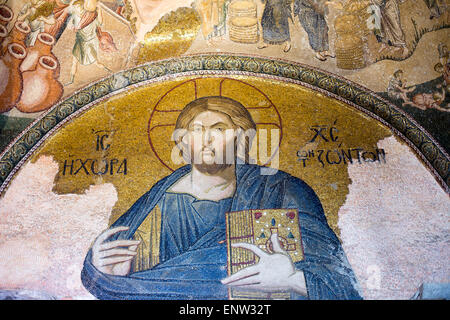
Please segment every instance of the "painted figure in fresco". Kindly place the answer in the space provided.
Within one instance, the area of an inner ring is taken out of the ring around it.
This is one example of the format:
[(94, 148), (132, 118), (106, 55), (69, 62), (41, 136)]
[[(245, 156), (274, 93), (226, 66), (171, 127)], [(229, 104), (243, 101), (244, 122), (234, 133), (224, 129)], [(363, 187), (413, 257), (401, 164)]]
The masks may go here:
[(445, 13), (447, 9), (447, 5), (446, 0), (424, 0), (427, 6), (430, 10), (430, 19), (437, 18), (438, 18)]
[(226, 16), (228, 1), (226, 0), (196, 0), (195, 3), (196, 10), (198, 11), (201, 18), (202, 24), (202, 31), (203, 37), (207, 40), (210, 45), (215, 38), (222, 39), (226, 32)]
[(277, 45), (284, 44), (283, 52), (288, 52), (291, 47), (291, 39), (289, 27), (289, 19), (292, 20), (292, 15), (291, 0), (262, 0), (265, 5), (261, 20), (262, 36), (260, 42), (257, 47), (260, 49), (265, 48), (270, 44), (273, 45)]
[(445, 43), (440, 43), (438, 46), (439, 60), (442, 65), (446, 65), (446, 64), (450, 63), (450, 61), (449, 57), (450, 57), (447, 45), (443, 44)]
[[(312, 189), (304, 181), (278, 170), (273, 175), (261, 174), (262, 166), (248, 164), (252, 135), (241, 132), (255, 132), (256, 126), (248, 111), (237, 101), (223, 97), (204, 97), (193, 101), (184, 108), (177, 119), (174, 139), (184, 159), (189, 163), (158, 182), (146, 193), (124, 214), (96, 239), (86, 257), (81, 275), (82, 283), (95, 296), (101, 299), (228, 299), (228, 286), (267, 292), (280, 291), (290, 292), (291, 298), (328, 299), (361, 299), (357, 289), (357, 282), (337, 237), (329, 227), (320, 201)], [(276, 232), (271, 238), (275, 253), (270, 254), (250, 244), (236, 244), (242, 248), (252, 251), (261, 258), (258, 263), (227, 277), (227, 257), (225, 212), (255, 209), (294, 208), (298, 209), (304, 249), (304, 260), (294, 263), (280, 246)], [(225, 150), (235, 150), (234, 157), (224, 160)]]
[(448, 51), (448, 47), (443, 43), (439, 43), (438, 47), (439, 61), (436, 65), (435, 63), (434, 69), (437, 73), (442, 75), (443, 80), (441, 85), (449, 92), (450, 90), (450, 56)]
[(26, 22), (30, 26), (31, 32), (27, 36), (25, 40), (25, 44), (29, 47), (34, 45), (36, 41), (39, 34), (40, 33), (45, 31), (47, 25), (53, 25), (55, 21), (53, 14), (54, 2), (45, 0), (29, 0), (29, 2), (25, 3), (18, 15), (17, 20)]
[(395, 51), (402, 50), (402, 55), (405, 56), (407, 55), (409, 51), (406, 45), (405, 36), (401, 25), (399, 4), (404, 2), (407, 0), (371, 0), (373, 4), (378, 6), (380, 9), (380, 25), (380, 34), (378, 38), (381, 43), (381, 46), (379, 50), (379, 54), (383, 51), (389, 47), (387, 46), (395, 47)]
[(115, 11), (116, 13), (122, 16), (123, 14), (123, 12), (125, 8), (128, 1), (126, 0), (116, 0), (116, 5), (117, 7)]
[(71, 0), (55, 0), (55, 5), (53, 11), (53, 15), (56, 22), (48, 28), (46, 32), (52, 35), (55, 39), (55, 41), (58, 41), (68, 24), (70, 16), (69, 9), (70, 3), (71, 5)]
[(448, 92), (450, 88), (450, 63), (447, 63), (445, 66), (440, 63), (438, 63), (434, 66), (434, 70), (438, 73), (442, 75), (443, 80), (441, 84)]
[(437, 87), (441, 88), (441, 92), (438, 91), (430, 93), (420, 93), (415, 95), (412, 99), (407, 101), (402, 104), (402, 106), (410, 105), (419, 109), (423, 110), (434, 109), (445, 112), (450, 112), (450, 108), (448, 105), (445, 107), (441, 107), (441, 104), (445, 101), (446, 93), (446, 88), (440, 85)]
[(389, 83), (387, 89), (387, 93), (390, 98), (394, 100), (398, 100), (399, 99), (403, 101), (409, 101), (407, 94), (415, 90), (416, 87), (414, 86), (410, 88), (406, 88), (406, 81), (403, 77), (403, 74), (404, 75), (402, 70), (397, 70), (393, 75), (389, 81)]
[(325, 17), (327, 10), (327, 6), (335, 3), (331, 1), (315, 0), (295, 0), (294, 5), (294, 15), (298, 17), (300, 23), (305, 31), (307, 32), (310, 45), (315, 52), (315, 57), (324, 62), (328, 57), (334, 58), (335, 57), (329, 50), (329, 42), (328, 33), (329, 29)]
[(94, 10), (90, 7), (86, 7), (85, 1), (79, 0), (72, 0), (69, 11), (73, 28), (76, 33), (74, 46), (72, 51), (73, 59), (70, 75), (70, 81), (64, 85), (66, 86), (72, 84), (74, 80), (79, 64), (84, 65), (89, 65), (94, 63), (99, 67), (104, 69), (108, 72), (112, 71), (97, 60), (99, 46), (98, 27), (102, 24), (103, 18), (100, 10), (98, 10), (96, 5)]

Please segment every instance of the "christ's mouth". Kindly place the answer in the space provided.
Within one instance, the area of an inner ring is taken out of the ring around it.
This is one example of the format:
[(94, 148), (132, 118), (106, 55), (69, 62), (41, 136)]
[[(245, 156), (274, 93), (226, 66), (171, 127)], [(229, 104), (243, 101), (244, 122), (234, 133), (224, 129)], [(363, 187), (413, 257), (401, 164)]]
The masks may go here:
[(207, 155), (214, 155), (215, 153), (214, 149), (213, 149), (206, 147), (202, 149), (202, 154)]

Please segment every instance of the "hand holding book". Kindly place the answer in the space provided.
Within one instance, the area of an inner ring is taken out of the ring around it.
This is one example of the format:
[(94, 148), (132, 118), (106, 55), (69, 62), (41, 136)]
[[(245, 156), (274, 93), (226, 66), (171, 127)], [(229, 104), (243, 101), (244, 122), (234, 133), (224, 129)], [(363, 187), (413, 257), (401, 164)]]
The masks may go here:
[(273, 233), (270, 238), (273, 249), (273, 253), (269, 253), (264, 251), (254, 244), (246, 243), (235, 243), (230, 246), (249, 250), (259, 257), (259, 262), (251, 266), (242, 269), (221, 281), (222, 283), (231, 287), (239, 288), (245, 290), (253, 290), (265, 292), (294, 291), (302, 295), (307, 295), (305, 279), (302, 271), (297, 271), (290, 256), (282, 247), (279, 241), (277, 233)]

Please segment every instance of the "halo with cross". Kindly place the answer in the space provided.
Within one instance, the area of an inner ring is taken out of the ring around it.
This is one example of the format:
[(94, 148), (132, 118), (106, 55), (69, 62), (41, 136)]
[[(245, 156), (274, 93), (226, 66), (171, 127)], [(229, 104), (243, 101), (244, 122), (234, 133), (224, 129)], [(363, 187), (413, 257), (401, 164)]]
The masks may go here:
[[(176, 85), (166, 92), (161, 97), (156, 103), (150, 116), (148, 124), (148, 137), (150, 146), (158, 160), (165, 167), (173, 171), (182, 165), (173, 162), (171, 156), (172, 149), (175, 144), (172, 137), (178, 115), (187, 104), (195, 99), (207, 96), (221, 96), (233, 99), (241, 103), (250, 113), (257, 127), (257, 133), (250, 152), (250, 157), (257, 160), (258, 165), (267, 165), (274, 157), (278, 153), (282, 138), (282, 123), (280, 114), (277, 108), (266, 94), (256, 87), (241, 80), (223, 77), (218, 78), (216, 77), (206, 78), (202, 77), (184, 81)], [(251, 156), (257, 154), (256, 140), (262, 130), (265, 130), (265, 136), (266, 141), (270, 141), (270, 136), (273, 129), (278, 129), (278, 142), (276, 148), (266, 147), (270, 155), (264, 158)]]

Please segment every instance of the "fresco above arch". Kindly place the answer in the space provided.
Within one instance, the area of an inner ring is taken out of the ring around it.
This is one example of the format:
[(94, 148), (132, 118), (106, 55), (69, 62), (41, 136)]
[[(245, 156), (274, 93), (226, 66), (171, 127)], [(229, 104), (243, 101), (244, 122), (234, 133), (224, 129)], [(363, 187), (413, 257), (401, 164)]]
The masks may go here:
[[(5, 55), (11, 41), (22, 45), (28, 56), (25, 63), (20, 66), (20, 72), (33, 71), (39, 64), (37, 56), (48, 55), (56, 59), (55, 87), (63, 86), (59, 94), (48, 95), (45, 89), (38, 91), (41, 102), (24, 102), (25, 96), (15, 101), (20, 107), (10, 104), (0, 110), (2, 149), (29, 124), (43, 113), (59, 98), (67, 97), (90, 83), (112, 74), (150, 61), (204, 53), (252, 54), (263, 57), (302, 63), (339, 75), (381, 94), (404, 110), (432, 134), (448, 154), (449, 147), (446, 126), (449, 122), (447, 85), (448, 71), (448, 1), (352, 0), (329, 1), (315, 0), (277, 1), (233, 0), (208, 1), (200, 0), (167, 1), (157, 0), (126, 0), (122, 1), (96, 0), (30, 0), (6, 1), (1, 5), (2, 19), (1, 43)], [(19, 86), (14, 90), (32, 92)], [(48, 63), (44, 62), (43, 69), (48, 70)]]

